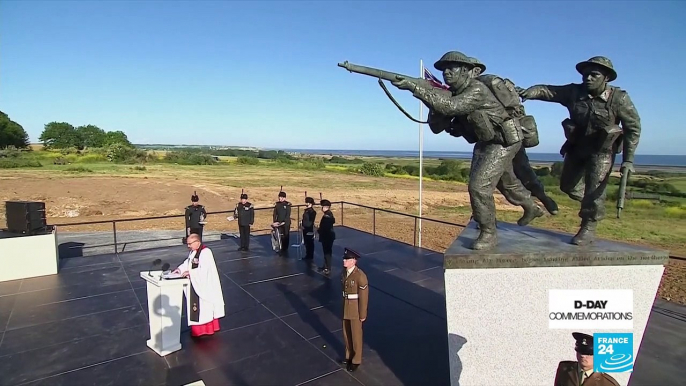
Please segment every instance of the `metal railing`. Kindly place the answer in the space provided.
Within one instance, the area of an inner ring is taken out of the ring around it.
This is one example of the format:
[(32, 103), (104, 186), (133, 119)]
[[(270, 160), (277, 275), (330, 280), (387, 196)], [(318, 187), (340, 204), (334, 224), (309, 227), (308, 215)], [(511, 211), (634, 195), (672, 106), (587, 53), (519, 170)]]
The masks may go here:
[[(120, 242), (117, 237), (117, 224), (143, 221), (169, 219), (183, 219), (185, 224), (185, 214), (174, 215), (154, 216), (146, 217), (126, 218), (107, 220), (88, 221), (53, 224), (59, 228), (89, 225), (112, 224), (113, 243), (109, 243), (75, 247), (72, 248), (91, 248), (113, 246), (115, 253), (123, 252), (127, 244), (131, 244), (151, 242), (175, 240), (177, 237), (160, 238)], [(371, 210), (372, 222), (372, 234), (377, 237), (377, 212), (386, 213), (414, 219), (412, 246), (417, 246), (418, 235), (417, 233), (419, 220), (439, 224), (463, 228), (467, 225), (414, 215), (397, 211), (344, 201), (334, 201), (332, 207), (340, 205), (340, 225), (345, 225), (344, 209), (345, 205)], [(305, 204), (291, 205), (291, 210), (295, 209), (296, 217), (291, 219), (291, 224), (299, 224), (301, 209), (307, 206)], [(224, 211), (207, 212), (208, 215), (229, 214), (234, 213), (234, 210), (222, 210)], [(251, 229), (251, 233), (259, 233), (271, 231), (271, 227), (262, 229)], [(273, 210), (274, 206), (254, 208), (255, 212), (262, 211)], [(123, 245), (123, 250), (119, 250), (120, 245)]]
[[(418, 222), (420, 221), (450, 226), (454, 227), (465, 228), (467, 224), (460, 224), (442, 220), (418, 216), (393, 210), (380, 208), (346, 201), (336, 201), (332, 203), (332, 210), (334, 205), (340, 205), (340, 225), (344, 226), (344, 205), (348, 205), (360, 208), (371, 210), (372, 222), (372, 234), (377, 237), (377, 212), (391, 214), (414, 219), (413, 232), (413, 239), (412, 246), (417, 247), (418, 233)], [(117, 237), (117, 223), (154, 220), (162, 219), (185, 218), (183, 214), (178, 215), (154, 216), (149, 217), (127, 218), (117, 219), (54, 224), (58, 227), (66, 227), (88, 225), (104, 224), (111, 223), (112, 225), (113, 243), (100, 244), (96, 245), (81, 246), (78, 248), (89, 248), (113, 246), (115, 254), (120, 253), (119, 249), (119, 245), (124, 245), (123, 252), (127, 244), (132, 244), (150, 242), (175, 240), (177, 237), (150, 239), (131, 241), (127, 241), (123, 243), (118, 242)], [(296, 216), (291, 223), (299, 224), (300, 214), (300, 207), (306, 207), (305, 203), (304, 204), (292, 205), (291, 208), (296, 210)], [(225, 214), (234, 213), (234, 210), (223, 210), (225, 211), (208, 212), (208, 215)], [(262, 229), (251, 229), (251, 233), (271, 232), (271, 227)], [(274, 206), (255, 208), (254, 211), (260, 211), (273, 210)], [(671, 255), (670, 259), (686, 261), (686, 257)], [(403, 241), (394, 238), (393, 240), (403, 243)], [(353, 226), (347, 226), (353, 229), (358, 229)], [(290, 230), (294, 229), (292, 225)]]

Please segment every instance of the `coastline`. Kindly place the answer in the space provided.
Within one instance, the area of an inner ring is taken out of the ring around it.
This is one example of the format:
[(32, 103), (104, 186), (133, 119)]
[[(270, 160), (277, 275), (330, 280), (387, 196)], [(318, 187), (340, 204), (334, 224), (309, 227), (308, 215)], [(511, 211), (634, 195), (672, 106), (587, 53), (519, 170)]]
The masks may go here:
[[(365, 161), (372, 160), (400, 160), (406, 162), (414, 159), (419, 164), (418, 156), (406, 155), (381, 155), (371, 155), (355, 154), (355, 151), (341, 151), (331, 152), (326, 150), (296, 151), (283, 150), (295, 156), (311, 156), (328, 157), (335, 156), (347, 159), (357, 159)], [(634, 164), (634, 168), (636, 172), (644, 172), (655, 171), (673, 173), (686, 173), (686, 165), (671, 165), (649, 164)], [(443, 160), (448, 159), (471, 162), (471, 155), (468, 153), (456, 152), (447, 157), (424, 156), (422, 160), (438, 163)], [(545, 160), (532, 160), (533, 156), (529, 155), (530, 163), (533, 167), (550, 167), (556, 162), (562, 162), (562, 156), (559, 161)], [(613, 167), (613, 171), (618, 171), (621, 163), (621, 154), (617, 157), (617, 161)]]

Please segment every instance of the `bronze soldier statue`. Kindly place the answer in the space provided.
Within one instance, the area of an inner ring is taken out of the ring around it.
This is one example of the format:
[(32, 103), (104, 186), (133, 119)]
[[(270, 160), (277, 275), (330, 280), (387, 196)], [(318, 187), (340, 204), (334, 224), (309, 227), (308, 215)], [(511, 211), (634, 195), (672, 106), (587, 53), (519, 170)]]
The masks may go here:
[(597, 56), (577, 64), (576, 69), (582, 76), (582, 84), (552, 85), (538, 85), (518, 90), (523, 101), (528, 99), (559, 103), (568, 109), (570, 117), (562, 122), (566, 140), (560, 152), (565, 158), (560, 183), (560, 189), (573, 199), (582, 203), (579, 216), (582, 220), (579, 231), (571, 240), (571, 244), (584, 245), (594, 242), (597, 225), (605, 216), (606, 187), (615, 161), (615, 155), (623, 151), (622, 173), (633, 172), (633, 161), (635, 151), (639, 142), (641, 127), (639, 114), (626, 91), (607, 84), (618, 77), (612, 63), (607, 57)]
[(341, 280), (343, 289), (343, 335), (345, 347), (345, 356), (341, 363), (347, 365), (347, 370), (351, 372), (355, 371), (362, 361), (363, 343), (363, 323), (367, 317), (367, 312), (369, 297), (369, 285), (367, 276), (357, 265), (357, 261), (360, 257), (359, 253), (346, 248), (344, 251), (343, 260), (345, 270), (342, 274)]
[(606, 373), (597, 373), (593, 371), (594, 358), (593, 339), (591, 335), (576, 332), (572, 334), (576, 341), (575, 348), (577, 361), (563, 361), (559, 362), (554, 382), (554, 386), (577, 386), (582, 385), (605, 386), (619, 386), (618, 382), (611, 376)]
[[(526, 151), (526, 147), (522, 146), (513, 159), (513, 169), (516, 176), (522, 183), (525, 188), (535, 197), (539, 199), (549, 213), (556, 216), (559, 212), (557, 203), (550, 197), (546, 194), (544, 186), (538, 178), (529, 161)], [(469, 58), (476, 65), (476, 76), (480, 77), (487, 67), (476, 58), (471, 57)], [(519, 116), (525, 116), (526, 114), (522, 105), (518, 103), (517, 108), (521, 109)]]
[(518, 221), (518, 225), (526, 225), (544, 213), (533, 201), (530, 194), (515, 175), (512, 164), (515, 156), (523, 146), (524, 131), (518, 119), (513, 119), (488, 86), (475, 77), (482, 66), (477, 66), (472, 60), (461, 52), (452, 51), (445, 54), (433, 66), (443, 73), (444, 82), (450, 87), (450, 92), (423, 84), (411, 79), (402, 78), (394, 80), (392, 84), (401, 89), (410, 91), (429, 108), (428, 122), (433, 133), (438, 134), (444, 131), (455, 137), (463, 136), (469, 143), (475, 143), (468, 186), (473, 217), (479, 226), (480, 234), (473, 244), (471, 249), (479, 250), (492, 248), (497, 244), (495, 203), (493, 193), (496, 187), (511, 204), (521, 206), (524, 210), (524, 214)]

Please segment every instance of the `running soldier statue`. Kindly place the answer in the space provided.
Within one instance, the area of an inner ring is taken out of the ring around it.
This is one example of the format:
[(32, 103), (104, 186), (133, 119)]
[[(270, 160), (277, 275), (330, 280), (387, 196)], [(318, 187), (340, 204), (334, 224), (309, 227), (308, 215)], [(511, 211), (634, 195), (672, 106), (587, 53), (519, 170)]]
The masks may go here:
[(607, 84), (618, 77), (612, 63), (607, 57), (597, 56), (576, 64), (576, 70), (582, 75), (581, 84), (554, 85), (536, 85), (525, 90), (518, 89), (522, 100), (539, 100), (549, 102), (555, 102), (567, 107), (571, 117), (562, 122), (566, 140), (559, 152), (565, 157), (560, 182), (560, 189), (573, 199), (581, 203), (579, 214), (581, 221), (580, 229), (571, 240), (571, 244), (584, 245), (594, 242), (597, 225), (605, 216), (606, 187), (615, 161), (615, 155), (623, 151), (622, 173), (634, 172), (633, 162), (641, 131), (640, 117), (627, 92), (619, 88)]
[[(513, 169), (516, 176), (522, 183), (525, 188), (535, 197), (539, 199), (549, 213), (556, 216), (559, 212), (557, 203), (552, 198), (546, 194), (544, 186), (538, 178), (530, 163), (525, 148), (537, 146), (538, 142), (536, 138), (535, 140), (525, 144), (516, 154), (513, 160)], [(477, 68), (475, 69), (477, 78), (484, 76), (481, 79), (487, 80), (491, 75), (482, 75), (487, 67), (476, 58), (470, 57), (470, 58)], [(517, 110), (510, 114), (520, 117), (526, 116), (524, 108), (521, 103), (512, 103), (512, 110)], [(507, 111), (509, 106), (505, 106)], [(531, 117), (533, 124), (533, 117)]]
[[(529, 191), (525, 189), (513, 170), (513, 159), (523, 146), (523, 141), (530, 141), (529, 128), (525, 126), (527, 117), (512, 118), (488, 85), (476, 77), (482, 70), (470, 58), (460, 52), (454, 51), (447, 53), (433, 65), (436, 69), (443, 72), (444, 80), (451, 92), (404, 78), (397, 79), (391, 83), (400, 89), (410, 91), (429, 108), (429, 124), (432, 131), (436, 134), (446, 131), (453, 136), (462, 136), (470, 143), (475, 143), (468, 187), (473, 217), (479, 226), (480, 234), (471, 247), (476, 250), (492, 249), (497, 243), (495, 201), (493, 195), (496, 187), (511, 204), (521, 206), (524, 210), (524, 215), (517, 221), (520, 226), (529, 224), (532, 220), (543, 215), (543, 211), (534, 202)], [(518, 95), (514, 91), (514, 98), (518, 100)]]

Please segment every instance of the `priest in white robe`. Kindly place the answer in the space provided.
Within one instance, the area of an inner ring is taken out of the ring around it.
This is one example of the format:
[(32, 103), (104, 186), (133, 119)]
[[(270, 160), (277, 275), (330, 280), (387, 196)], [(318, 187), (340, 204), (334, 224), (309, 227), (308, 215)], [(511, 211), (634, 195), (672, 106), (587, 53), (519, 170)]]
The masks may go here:
[(187, 239), (187, 244), (190, 250), (188, 257), (174, 272), (190, 278), (190, 285), (183, 288), (186, 300), (188, 324), (191, 328), (191, 336), (211, 335), (220, 330), (219, 319), (225, 316), (224, 301), (219, 275), (212, 252), (208, 247), (201, 243), (199, 235), (191, 234)]

